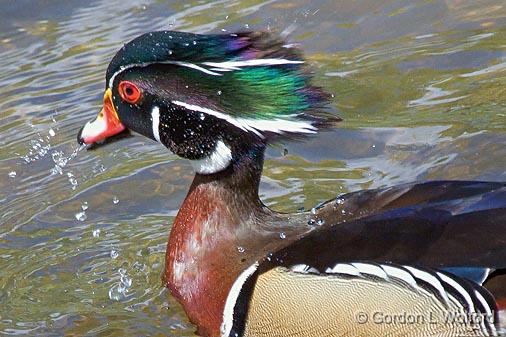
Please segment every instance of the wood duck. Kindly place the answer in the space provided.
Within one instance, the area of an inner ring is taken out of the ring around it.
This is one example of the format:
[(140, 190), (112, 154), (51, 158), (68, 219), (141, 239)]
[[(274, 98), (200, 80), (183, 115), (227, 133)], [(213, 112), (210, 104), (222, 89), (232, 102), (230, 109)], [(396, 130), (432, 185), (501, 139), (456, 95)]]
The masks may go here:
[(265, 206), (258, 195), (265, 149), (270, 144), (293, 138), (303, 138), (335, 125), (340, 119), (325, 110), (329, 95), (311, 83), (311, 76), (298, 49), (272, 34), (253, 32), (218, 35), (201, 35), (171, 31), (158, 31), (139, 36), (121, 48), (108, 65), (103, 107), (96, 119), (88, 123), (79, 131), (78, 142), (92, 145), (130, 129), (162, 144), (179, 156), (190, 160), (197, 173), (173, 223), (167, 247), (164, 282), (183, 307), (201, 336), (485, 336), (500, 334), (499, 309), (506, 305), (506, 184), (497, 182), (439, 181), (352, 192), (329, 201), (308, 212), (293, 214), (278, 213)]

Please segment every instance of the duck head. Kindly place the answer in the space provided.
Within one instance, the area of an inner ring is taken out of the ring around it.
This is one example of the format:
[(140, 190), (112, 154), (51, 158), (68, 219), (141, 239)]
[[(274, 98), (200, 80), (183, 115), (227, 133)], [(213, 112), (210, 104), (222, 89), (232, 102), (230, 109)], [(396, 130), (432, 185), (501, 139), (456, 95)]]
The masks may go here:
[(310, 74), (304, 67), (304, 62), (298, 49), (267, 33), (254, 33), (250, 32), (222, 35), (205, 35), (168, 31), (159, 31), (142, 35), (123, 46), (113, 58), (106, 71), (106, 85), (102, 109), (95, 120), (87, 123), (78, 134), (78, 143), (91, 144), (103, 141), (127, 129), (134, 131), (164, 145), (174, 153), (193, 162), (198, 172), (204, 174), (214, 173), (224, 169), (253, 147), (264, 148), (266, 144), (287, 137), (298, 137), (314, 134), (319, 129), (332, 124), (340, 119), (321, 110), (328, 97), (322, 90), (310, 84)]

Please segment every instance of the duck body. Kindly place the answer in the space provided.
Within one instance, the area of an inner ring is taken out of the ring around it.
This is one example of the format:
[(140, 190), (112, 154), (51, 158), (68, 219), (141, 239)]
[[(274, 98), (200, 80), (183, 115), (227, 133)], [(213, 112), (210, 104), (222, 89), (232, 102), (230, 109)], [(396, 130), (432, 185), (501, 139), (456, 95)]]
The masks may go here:
[[(95, 120), (86, 124), (78, 134), (79, 143), (91, 144), (130, 129), (161, 143), (176, 154), (191, 161), (196, 171), (196, 176), (173, 224), (167, 248), (164, 281), (203, 336), (345, 336), (418, 336), (497, 335), (497, 306), (506, 295), (506, 187), (505, 183), (443, 181), (401, 185), (382, 189), (353, 192), (328, 201), (310, 212), (287, 214), (275, 212), (261, 202), (258, 192), (266, 145), (287, 139), (302, 138), (334, 125), (340, 119), (322, 109), (330, 95), (310, 83), (311, 78), (298, 49), (267, 33), (242, 33), (222, 35), (207, 35), (162, 31), (143, 35), (126, 44), (114, 57), (107, 70), (103, 109)], [(383, 302), (395, 303), (382, 308), (435, 312), (437, 324), (423, 322), (413, 325), (358, 324), (351, 310), (379, 310)], [(464, 314), (483, 314), (490, 318), (485, 322), (442, 323), (443, 316), (452, 310)]]
[[(434, 270), (461, 267), (463, 273), (467, 267), (484, 271), (488, 269), (505, 270), (506, 248), (503, 237), (497, 240), (497, 233), (504, 233), (506, 221), (506, 203), (503, 199), (506, 192), (506, 185), (501, 183), (454, 181), (440, 181), (417, 184), (408, 184), (382, 189), (353, 192), (324, 203), (312, 213), (288, 214), (275, 213), (261, 204), (257, 195), (251, 193), (251, 199), (235, 198), (229, 186), (218, 194), (216, 184), (221, 184), (223, 177), (218, 178), (219, 183), (197, 176), (173, 224), (167, 251), (165, 278), (167, 285), (182, 304), (192, 321), (200, 323), (198, 333), (207, 336), (221, 336), (225, 304), (234, 283), (247, 268), (258, 261), (263, 261), (261, 271), (267, 273), (280, 266), (287, 268), (299, 265), (306, 265), (323, 273), (339, 263), (366, 261), (370, 262), (420, 266)], [(506, 284), (505, 279), (489, 290), (506, 297)], [(477, 239), (488, 244), (476, 244)]]

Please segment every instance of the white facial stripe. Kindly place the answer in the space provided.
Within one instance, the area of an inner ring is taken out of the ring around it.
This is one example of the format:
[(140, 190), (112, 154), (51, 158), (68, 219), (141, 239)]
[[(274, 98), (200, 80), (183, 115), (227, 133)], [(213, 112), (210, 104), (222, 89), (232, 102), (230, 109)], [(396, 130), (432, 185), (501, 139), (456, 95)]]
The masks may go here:
[(110, 77), (109, 84), (109, 88), (112, 88), (115, 77), (123, 71), (136, 67), (145, 67), (154, 64), (172, 64), (186, 67), (197, 70), (210, 75), (217, 76), (223, 76), (215, 71), (222, 71), (240, 70), (241, 67), (262, 66), (267, 66), (289, 64), (300, 64), (305, 62), (303, 61), (297, 61), (282, 59), (252, 59), (254, 60), (238, 61), (214, 62), (205, 62), (201, 64), (214, 68), (211, 70), (200, 66), (196, 64), (178, 61), (168, 61), (152, 62), (131, 64), (126, 66), (123, 66)]
[(121, 66), (120, 69), (115, 72), (111, 77), (109, 81), (109, 88), (112, 88), (114, 81), (115, 77), (124, 71), (132, 68), (139, 67), (145, 67), (154, 64), (172, 64), (186, 67), (201, 71), (207, 74), (217, 76), (222, 76), (222, 74), (216, 73), (211, 71), (207, 69), (191, 63), (176, 61), (161, 61), (163, 62), (158, 62), (138, 63), (132, 64), (125, 66)]
[(215, 76), (222, 76), (222, 74), (216, 73), (209, 70), (205, 68), (199, 66), (195, 64), (183, 62), (173, 62), (172, 64), (178, 65), (198, 70), (207, 74)]
[(159, 142), (160, 142), (159, 128), (160, 118), (160, 114), (159, 107), (157, 106), (153, 106), (151, 113), (152, 123), (152, 130), (154, 138)]
[(263, 138), (263, 135), (258, 131), (265, 131), (277, 133), (291, 132), (298, 133), (316, 133), (317, 128), (307, 122), (293, 121), (278, 118), (273, 120), (259, 120), (243, 118), (235, 118), (221, 112), (179, 101), (172, 101), (172, 103), (181, 106), (190, 110), (205, 113), (224, 120), (237, 127), (245, 131), (252, 132)]
[(238, 120), (246, 125), (246, 128), (250, 131), (257, 133), (255, 130), (272, 132), (280, 134), (287, 132), (302, 133), (316, 133), (317, 130), (318, 129), (311, 124), (306, 122), (294, 121), (287, 120), (278, 118), (273, 120), (259, 120), (247, 119), (239, 118)]
[(237, 120), (226, 114), (216, 111), (207, 108), (194, 105), (179, 101), (172, 101), (172, 103), (181, 106), (190, 110), (195, 111), (206, 113), (206, 114), (211, 115), (224, 120), (245, 131), (247, 131), (243, 125)]
[(96, 118), (96, 119), (92, 121), (88, 121), (85, 125), (82, 130), (81, 137), (86, 140), (86, 139), (94, 137), (99, 134), (103, 133), (106, 129), (107, 127), (105, 118)]
[(196, 171), (201, 174), (210, 174), (218, 172), (223, 170), (229, 166), (231, 162), (232, 158), (232, 154), (231, 149), (221, 140), (217, 142), (216, 147), (213, 153), (209, 156), (203, 159), (197, 160), (191, 160), (192, 165)]
[(249, 267), (237, 278), (229, 292), (225, 305), (223, 315), (223, 321), (221, 327), (221, 336), (226, 336), (228, 337), (233, 326), (233, 322), (234, 308), (242, 287), (251, 275), (255, 272), (258, 267), (258, 262), (256, 262)]
[(284, 59), (251, 59), (253, 60), (237, 61), (213, 62), (204, 62), (203, 64), (214, 68), (217, 70), (222, 69), (223, 71), (234, 70), (240, 70), (241, 67), (264, 66), (268, 66), (290, 64), (301, 64), (305, 61), (296, 61)]

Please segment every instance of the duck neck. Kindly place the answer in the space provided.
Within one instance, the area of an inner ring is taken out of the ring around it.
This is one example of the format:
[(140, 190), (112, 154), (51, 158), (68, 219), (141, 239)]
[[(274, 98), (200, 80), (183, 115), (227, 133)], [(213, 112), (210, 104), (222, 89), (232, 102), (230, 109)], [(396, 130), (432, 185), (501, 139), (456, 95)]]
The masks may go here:
[(219, 329), (221, 324), (224, 305), (230, 288), (238, 275), (265, 252), (262, 248), (267, 246), (273, 235), (269, 231), (261, 230), (268, 223), (273, 223), (277, 215), (262, 204), (259, 198), (258, 193), (265, 149), (265, 145), (258, 145), (241, 152), (225, 170), (217, 173), (205, 175), (197, 174), (172, 226), (166, 256), (165, 280), (172, 293), (183, 306), (191, 321), (197, 325), (199, 334), (210, 336), (219, 336)]

